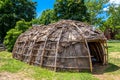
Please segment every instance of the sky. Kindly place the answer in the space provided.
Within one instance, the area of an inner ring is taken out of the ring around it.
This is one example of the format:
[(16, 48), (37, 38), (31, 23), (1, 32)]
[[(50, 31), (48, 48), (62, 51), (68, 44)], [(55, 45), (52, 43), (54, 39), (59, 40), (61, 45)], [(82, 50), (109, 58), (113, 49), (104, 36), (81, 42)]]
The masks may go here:
[(110, 0), (110, 3), (113, 3), (120, 4), (120, 0)]
[[(52, 9), (54, 5), (55, 0), (31, 0), (37, 2), (36, 10), (37, 14), (36, 18), (37, 17), (39, 17), (44, 10), (48, 9)], [(109, 0), (111, 1), (108, 3), (112, 4), (110, 3), (120, 4), (120, 0)], [(104, 6), (104, 10), (107, 10), (109, 5), (108, 4)]]
[(106, 11), (108, 10), (109, 6), (111, 3), (115, 3), (116, 5), (120, 4), (120, 0), (110, 0), (110, 2), (109, 3), (105, 5), (103, 10)]
[(39, 17), (44, 10), (48, 9), (52, 9), (54, 5), (55, 0), (33, 0), (31, 1), (37, 2), (36, 10), (37, 14), (37, 17)]

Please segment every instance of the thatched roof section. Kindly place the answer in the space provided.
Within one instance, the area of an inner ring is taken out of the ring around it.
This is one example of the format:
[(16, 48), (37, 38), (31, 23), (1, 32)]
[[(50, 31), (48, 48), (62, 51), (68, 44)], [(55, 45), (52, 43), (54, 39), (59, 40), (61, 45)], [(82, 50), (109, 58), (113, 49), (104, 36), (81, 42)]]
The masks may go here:
[[(20, 36), (21, 37), (22, 37), (20, 41), (29, 40), (44, 41), (45, 41), (48, 36), (49, 36), (49, 40), (54, 41), (58, 41), (60, 33), (61, 33), (61, 29), (62, 31), (62, 33), (60, 41), (62, 42), (63, 41), (68, 41), (66, 42), (73, 41), (80, 41), (85, 38), (85, 39), (90, 40), (104, 40), (105, 38), (102, 32), (98, 30), (94, 30), (92, 26), (89, 25), (78, 21), (68, 20), (62, 20), (56, 23), (45, 26), (46, 25), (42, 26), (33, 26), (33, 28), (27, 31)], [(27, 36), (29, 37), (26, 37)]]

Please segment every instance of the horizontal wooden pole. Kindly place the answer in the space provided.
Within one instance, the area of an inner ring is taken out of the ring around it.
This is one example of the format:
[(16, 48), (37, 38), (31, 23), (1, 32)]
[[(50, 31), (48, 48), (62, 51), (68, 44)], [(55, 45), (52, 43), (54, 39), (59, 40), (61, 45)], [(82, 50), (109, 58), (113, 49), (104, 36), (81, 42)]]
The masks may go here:
[(67, 69), (89, 69), (89, 67), (68, 67), (60, 66), (48, 65), (42, 65), (45, 67), (53, 67), (54, 69), (54, 67)]

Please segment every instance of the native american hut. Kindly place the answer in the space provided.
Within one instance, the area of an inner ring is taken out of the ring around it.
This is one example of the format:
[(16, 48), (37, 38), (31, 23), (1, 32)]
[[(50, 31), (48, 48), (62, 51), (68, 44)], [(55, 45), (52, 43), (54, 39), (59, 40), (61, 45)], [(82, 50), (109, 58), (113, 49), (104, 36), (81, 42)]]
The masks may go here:
[(50, 24), (46, 26), (45, 25), (39, 26), (33, 26), (32, 29), (30, 29), (24, 33), (19, 36), (14, 46), (13, 53), (13, 57), (24, 62), (34, 65), (38, 65), (39, 66), (44, 67), (55, 70), (55, 71), (66, 70), (77, 70), (77, 71), (85, 69), (92, 71), (94, 64), (98, 63), (102, 65), (106, 64), (107, 62), (107, 54), (106, 43), (106, 39), (101, 31), (93, 29), (90, 25), (78, 21), (68, 20), (62, 20), (58, 22), (53, 24)]

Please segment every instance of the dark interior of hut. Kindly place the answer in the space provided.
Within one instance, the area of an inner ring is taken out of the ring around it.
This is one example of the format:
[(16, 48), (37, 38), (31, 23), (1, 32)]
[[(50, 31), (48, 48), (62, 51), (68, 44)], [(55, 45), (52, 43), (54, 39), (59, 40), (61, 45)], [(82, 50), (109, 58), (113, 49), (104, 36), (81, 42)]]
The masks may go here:
[(104, 54), (103, 56), (104, 52), (100, 42), (89, 42), (88, 44), (90, 52), (92, 62), (93, 66), (100, 65), (102, 65), (104, 62)]

